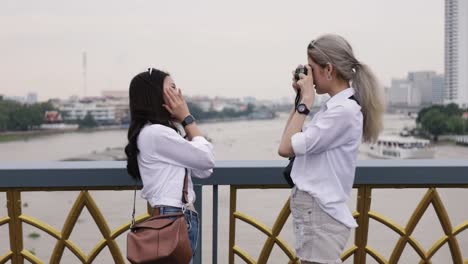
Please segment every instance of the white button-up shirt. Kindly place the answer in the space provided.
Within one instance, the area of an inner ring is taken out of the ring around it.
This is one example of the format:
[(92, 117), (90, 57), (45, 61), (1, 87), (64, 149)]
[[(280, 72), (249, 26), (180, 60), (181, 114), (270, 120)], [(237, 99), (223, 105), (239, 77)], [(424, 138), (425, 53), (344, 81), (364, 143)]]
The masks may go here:
[(189, 141), (185, 139), (173, 129), (162, 125), (156, 124), (151, 125), (147, 124), (141, 131), (138, 137), (137, 143), (139, 151), (138, 157), (138, 163), (143, 185), (141, 197), (147, 200), (153, 208), (160, 205), (178, 207), (182, 207), (182, 192), (185, 173), (185, 168), (188, 168), (188, 194), (189, 202), (192, 203), (196, 200), (191, 177), (206, 178), (212, 174), (215, 162), (214, 161), (213, 146), (204, 137), (198, 136)]
[(348, 98), (355, 94), (354, 88), (348, 88), (335, 95), (322, 105), (320, 111), (316, 113), (311, 121), (303, 127), (303, 131), (295, 134), (291, 138), (293, 149), (296, 157), (290, 174), (297, 188), (308, 193), (316, 199), (323, 210), (338, 221), (351, 228), (358, 226), (346, 204), (353, 186), (358, 149), (361, 142), (363, 126), (363, 118), (360, 106), (353, 100)]

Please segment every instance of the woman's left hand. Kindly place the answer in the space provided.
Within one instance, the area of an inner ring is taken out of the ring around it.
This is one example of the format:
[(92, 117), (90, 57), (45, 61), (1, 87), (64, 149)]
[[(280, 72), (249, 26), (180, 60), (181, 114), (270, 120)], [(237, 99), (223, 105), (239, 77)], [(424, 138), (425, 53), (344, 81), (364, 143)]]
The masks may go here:
[(182, 122), (186, 116), (190, 115), (190, 114), (188, 106), (184, 98), (180, 89), (177, 90), (172, 88), (164, 88), (164, 98), (165, 104), (163, 104), (163, 106), (172, 116), (177, 122)]

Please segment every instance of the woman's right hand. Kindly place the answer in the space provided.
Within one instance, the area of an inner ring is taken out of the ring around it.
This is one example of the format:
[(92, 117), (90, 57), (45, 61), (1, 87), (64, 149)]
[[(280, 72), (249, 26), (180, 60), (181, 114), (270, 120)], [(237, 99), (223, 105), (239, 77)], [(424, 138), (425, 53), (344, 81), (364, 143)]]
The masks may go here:
[(307, 65), (304, 66), (307, 68), (307, 74), (300, 73), (299, 76), (300, 80), (296, 82), (298, 86), (301, 91), (301, 102), (306, 104), (309, 108), (312, 107), (315, 97), (314, 79), (313, 77), (312, 70), (311, 66), (307, 64)]
[(179, 123), (183, 121), (186, 116), (190, 115), (190, 114), (187, 103), (182, 95), (182, 93), (180, 89), (175, 89), (171, 87), (164, 87), (164, 98), (165, 104), (163, 104), (163, 106), (172, 116)]
[(300, 88), (298, 84), (297, 85), (297, 80), (295, 78), (295, 71), (292, 71), (292, 86), (296, 94), (299, 92), (300, 92)]

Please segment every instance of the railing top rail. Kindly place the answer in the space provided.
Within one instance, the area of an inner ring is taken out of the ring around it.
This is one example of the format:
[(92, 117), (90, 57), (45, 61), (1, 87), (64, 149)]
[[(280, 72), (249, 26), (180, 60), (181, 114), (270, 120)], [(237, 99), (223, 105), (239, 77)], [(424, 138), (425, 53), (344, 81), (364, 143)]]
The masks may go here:
[[(78, 162), (18, 162), (0, 163), (0, 189), (19, 188), (34, 189), (132, 189), (135, 182), (126, 172), (126, 163), (121, 161), (80, 161)], [(357, 165), (355, 185), (396, 186), (449, 186), (468, 185), (468, 160), (360, 160)], [(210, 185), (257, 185), (280, 186), (286, 184), (282, 176), (282, 170), (288, 161), (282, 160), (271, 161), (267, 160), (259, 161), (218, 161), (212, 177), (204, 180), (195, 180), (195, 184)]]

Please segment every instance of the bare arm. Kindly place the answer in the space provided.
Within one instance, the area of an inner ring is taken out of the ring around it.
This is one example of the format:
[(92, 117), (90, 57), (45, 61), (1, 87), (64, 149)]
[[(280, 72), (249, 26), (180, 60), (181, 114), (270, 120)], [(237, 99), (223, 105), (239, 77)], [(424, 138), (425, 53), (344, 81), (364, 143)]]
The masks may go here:
[[(283, 133), (278, 151), (278, 154), (283, 157), (294, 157), (294, 152), (291, 142), (291, 137), (295, 134), (301, 131), (305, 121), (307, 115), (299, 114), (294, 107), (294, 108), (291, 112)], [(294, 90), (301, 89), (302, 93), (302, 97), (300, 102), (305, 104), (310, 109), (313, 104), (315, 96), (315, 92), (313, 86), (313, 78), (311, 68), (307, 64), (308, 71), (308, 75), (300, 74), (301, 79), (297, 83), (293, 83)]]
[(295, 106), (294, 105), (289, 114), (289, 116), (284, 129), (283, 131), (283, 135), (285, 133), (287, 128), (290, 123), (291, 120), (296, 110)]
[(195, 137), (199, 136), (203, 136), (196, 123), (194, 122), (190, 124), (185, 126), (184, 129), (186, 133), (188, 140), (190, 140), (190, 141)]
[[(291, 140), (292, 136), (297, 133), (301, 131), (305, 121), (306, 115), (298, 113), (295, 109), (292, 113), (290, 120), (289, 120), (282, 137), (278, 151), (278, 154), (283, 157), (292, 157), (295, 155), (292, 147)], [(304, 97), (301, 102), (305, 104), (310, 108), (313, 103), (313, 99)]]

